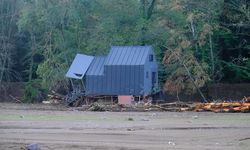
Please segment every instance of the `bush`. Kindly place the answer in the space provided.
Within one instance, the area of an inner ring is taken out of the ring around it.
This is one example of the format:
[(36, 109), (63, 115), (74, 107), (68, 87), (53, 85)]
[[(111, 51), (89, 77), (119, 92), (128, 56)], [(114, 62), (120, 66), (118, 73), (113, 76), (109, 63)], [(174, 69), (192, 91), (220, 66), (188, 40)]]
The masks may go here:
[(40, 102), (44, 99), (46, 98), (47, 94), (47, 90), (43, 88), (42, 88), (41, 84), (41, 80), (37, 79), (31, 81), (26, 83), (25, 87), (24, 92), (23, 102), (28, 103), (35, 103)]

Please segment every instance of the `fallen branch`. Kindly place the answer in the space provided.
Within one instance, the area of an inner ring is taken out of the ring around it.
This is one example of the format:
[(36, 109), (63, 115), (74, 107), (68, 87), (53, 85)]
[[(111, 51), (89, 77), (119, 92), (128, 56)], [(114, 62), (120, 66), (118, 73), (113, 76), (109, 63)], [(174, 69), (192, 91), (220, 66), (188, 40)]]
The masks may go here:
[(11, 95), (9, 95), (14, 101), (15, 99), (15, 102), (21, 103), (22, 101)]

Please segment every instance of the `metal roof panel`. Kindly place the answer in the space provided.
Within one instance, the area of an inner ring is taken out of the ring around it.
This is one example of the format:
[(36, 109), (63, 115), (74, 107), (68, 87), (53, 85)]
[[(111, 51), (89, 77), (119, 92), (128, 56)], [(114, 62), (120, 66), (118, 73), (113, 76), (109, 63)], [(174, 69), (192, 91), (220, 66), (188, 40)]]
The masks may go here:
[(152, 50), (152, 47), (150, 46), (112, 46), (106, 60), (105, 65), (143, 65), (146, 61), (148, 53)]
[(92, 56), (85, 55), (81, 54), (77, 54), (74, 59), (67, 73), (66, 72), (66, 77), (71, 78), (77, 79), (81, 79), (83, 78), (91, 63), (94, 57)]
[(89, 75), (103, 75), (104, 71), (104, 65), (106, 58), (105, 56), (98, 56), (94, 57), (94, 59), (89, 68), (89, 69), (86, 74)]

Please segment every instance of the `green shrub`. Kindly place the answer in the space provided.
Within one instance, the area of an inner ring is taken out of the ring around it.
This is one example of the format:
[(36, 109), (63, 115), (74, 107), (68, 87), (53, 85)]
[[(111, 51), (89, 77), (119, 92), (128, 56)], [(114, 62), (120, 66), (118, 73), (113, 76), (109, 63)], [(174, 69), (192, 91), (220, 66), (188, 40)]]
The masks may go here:
[(33, 103), (40, 102), (44, 99), (46, 98), (47, 94), (47, 90), (43, 88), (42, 88), (41, 84), (41, 80), (37, 79), (31, 81), (26, 83), (25, 87), (24, 92), (23, 102), (28, 103)]

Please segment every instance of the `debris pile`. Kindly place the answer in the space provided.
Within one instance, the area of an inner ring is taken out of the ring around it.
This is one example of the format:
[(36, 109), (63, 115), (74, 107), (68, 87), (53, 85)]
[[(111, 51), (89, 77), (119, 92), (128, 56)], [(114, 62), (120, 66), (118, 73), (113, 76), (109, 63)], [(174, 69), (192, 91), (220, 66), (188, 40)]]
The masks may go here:
[(101, 104), (94, 102), (96, 103), (91, 104), (89, 108), (88, 107), (88, 111), (104, 111), (108, 108), (105, 108), (105, 106)]
[(112, 105), (103, 105), (98, 103), (94, 103), (85, 107), (81, 107), (86, 109), (81, 109), (81, 110), (92, 111), (114, 111), (112, 112), (119, 111), (132, 111), (136, 112), (151, 111), (167, 111), (174, 112), (193, 111), (200, 112), (205, 111), (209, 111), (218, 113), (219, 112), (250, 112), (250, 97), (246, 98), (246, 97), (241, 100), (242, 101), (236, 102), (230, 102), (226, 101), (222, 102), (204, 103), (187, 103), (183, 102), (165, 103), (161, 104), (143, 103), (138, 103), (131, 105), (118, 105), (120, 104)]
[(202, 103), (196, 104), (195, 108), (194, 110), (198, 112), (204, 111), (221, 112), (250, 112), (250, 97), (244, 97), (241, 101), (237, 102), (231, 102), (225, 101), (221, 103)]
[[(142, 101), (136, 102), (129, 104), (114, 104), (113, 101), (109, 103), (105, 103), (102, 101), (97, 101), (90, 103), (88, 102), (84, 103), (82, 102), (86, 99), (80, 99), (74, 103), (73, 104), (75, 110), (86, 111), (110, 111), (115, 112), (124, 111), (128, 112), (129, 111), (137, 112), (154, 111), (168, 111), (173, 112), (194, 111), (199, 112), (206, 111), (217, 112), (215, 113), (222, 112), (250, 112), (250, 97), (245, 97), (241, 100), (236, 102), (228, 101), (219, 102), (203, 103), (192, 103), (182, 102), (178, 101), (178, 102), (169, 103), (153, 104), (152, 101)], [(49, 99), (48, 101), (43, 101), (44, 104), (59, 104), (65, 102), (65, 96), (59, 94), (53, 91), (51, 92), (53, 93), (48, 95)], [(79, 106), (81, 107), (76, 107)]]
[(48, 94), (48, 99), (50, 99), (42, 102), (44, 104), (59, 104), (64, 102), (65, 98), (65, 96), (64, 96), (53, 91), (52, 90), (51, 94)]
[(159, 104), (143, 103), (128, 105), (114, 104), (116, 105), (104, 105), (97, 102), (96, 102), (89, 105), (82, 105), (82, 107), (78, 107), (76, 108), (77, 110), (86, 111), (110, 111), (115, 112), (124, 111), (126, 112), (131, 111), (136, 112), (155, 111), (169, 111), (174, 112), (189, 111), (194, 110), (194, 108), (192, 104), (182, 102), (170, 103)]
[(152, 105), (154, 104), (149, 104), (145, 103), (144, 108), (145, 111), (170, 111), (174, 112), (189, 111), (193, 110), (192, 104), (181, 102), (176, 102), (172, 103), (167, 103)]

